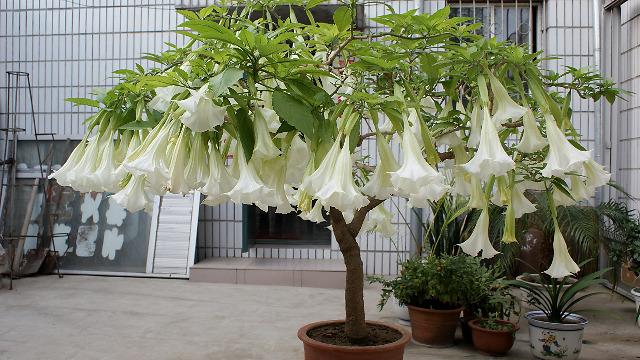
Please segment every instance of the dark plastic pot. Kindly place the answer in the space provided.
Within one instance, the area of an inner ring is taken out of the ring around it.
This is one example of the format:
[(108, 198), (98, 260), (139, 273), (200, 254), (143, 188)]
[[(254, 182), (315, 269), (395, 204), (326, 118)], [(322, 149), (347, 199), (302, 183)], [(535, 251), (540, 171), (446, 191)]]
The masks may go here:
[(447, 347), (452, 346), (460, 315), (463, 309), (459, 308), (451, 310), (440, 310), (426, 309), (408, 305), (411, 322), (412, 336), (415, 342), (433, 347)]
[(406, 344), (410, 341), (411, 337), (408, 332), (399, 326), (376, 321), (367, 321), (367, 324), (374, 324), (384, 326), (396, 330), (403, 335), (400, 339), (392, 343), (376, 346), (341, 346), (324, 343), (310, 338), (307, 334), (310, 330), (320, 326), (344, 323), (344, 320), (331, 320), (312, 323), (304, 326), (298, 330), (298, 338), (304, 343), (304, 360), (402, 360)]
[(509, 330), (495, 330), (484, 328), (480, 326), (481, 319), (476, 319), (469, 322), (474, 347), (481, 352), (494, 356), (504, 356), (513, 346), (515, 338), (515, 333), (519, 330), (519, 326), (508, 321), (500, 320), (494, 320), (497, 322), (503, 324), (509, 324), (513, 327)]

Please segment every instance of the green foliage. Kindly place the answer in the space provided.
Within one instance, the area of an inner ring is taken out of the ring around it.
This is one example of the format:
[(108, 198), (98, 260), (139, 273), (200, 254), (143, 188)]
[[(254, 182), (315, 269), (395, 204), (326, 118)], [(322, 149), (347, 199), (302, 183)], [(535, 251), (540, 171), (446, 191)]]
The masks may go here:
[(484, 296), (485, 286), (494, 279), (490, 271), (480, 264), (480, 259), (464, 255), (457, 256), (444, 255), (439, 257), (419, 258), (414, 258), (406, 261), (401, 264), (402, 269), (399, 276), (391, 281), (380, 277), (372, 277), (370, 281), (380, 283), (384, 286), (378, 308), (382, 309), (392, 294), (402, 304), (431, 309), (451, 309), (479, 301)]
[(529, 283), (519, 280), (507, 280), (506, 284), (524, 289), (529, 295), (528, 303), (532, 306), (542, 311), (550, 322), (561, 323), (571, 312), (574, 307), (580, 302), (594, 295), (603, 294), (603, 292), (597, 292), (579, 293), (594, 285), (607, 283), (605, 279), (600, 277), (611, 269), (607, 268), (587, 275), (578, 280), (565, 289), (564, 286), (569, 284), (569, 277), (558, 279), (552, 278), (543, 273), (539, 274), (540, 283), (542, 289)]

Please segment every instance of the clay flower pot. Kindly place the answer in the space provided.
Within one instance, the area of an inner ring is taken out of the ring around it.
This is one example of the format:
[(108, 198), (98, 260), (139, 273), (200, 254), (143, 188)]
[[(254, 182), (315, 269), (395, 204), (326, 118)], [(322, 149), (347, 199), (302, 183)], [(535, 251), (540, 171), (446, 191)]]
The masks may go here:
[(416, 342), (433, 347), (452, 347), (456, 329), (458, 325), (460, 314), (463, 309), (459, 308), (451, 310), (436, 310), (421, 308), (408, 305), (409, 311), (413, 338)]
[(411, 338), (407, 331), (399, 326), (376, 321), (367, 321), (367, 325), (375, 325), (384, 327), (398, 331), (402, 335), (399, 339), (391, 343), (374, 346), (343, 346), (328, 344), (313, 339), (307, 334), (312, 330), (326, 325), (343, 324), (345, 320), (329, 320), (307, 324), (298, 330), (298, 338), (304, 343), (304, 360), (403, 360), (405, 346)]
[(519, 326), (508, 321), (500, 320), (494, 320), (499, 323), (512, 326), (512, 328), (508, 330), (496, 330), (485, 328), (480, 326), (482, 319), (475, 319), (469, 322), (474, 347), (481, 352), (494, 356), (501, 356), (506, 354), (513, 346), (515, 338), (515, 334), (518, 330)]

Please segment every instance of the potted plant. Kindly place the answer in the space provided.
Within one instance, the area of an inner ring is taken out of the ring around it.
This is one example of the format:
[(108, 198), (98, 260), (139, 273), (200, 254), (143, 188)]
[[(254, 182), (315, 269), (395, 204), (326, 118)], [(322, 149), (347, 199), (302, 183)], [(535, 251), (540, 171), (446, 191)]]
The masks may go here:
[(530, 344), (531, 352), (536, 358), (545, 359), (578, 359), (581, 349), (584, 329), (588, 322), (583, 316), (572, 313), (572, 309), (580, 302), (594, 295), (602, 294), (602, 292), (591, 292), (578, 296), (579, 292), (593, 285), (602, 284), (607, 281), (600, 277), (611, 269), (604, 269), (587, 275), (581, 278), (567, 288), (567, 277), (559, 279), (541, 274), (542, 284), (542, 289), (520, 280), (511, 280), (506, 283), (526, 290), (530, 295), (529, 304), (539, 310), (529, 312), (525, 315), (529, 324)]
[(502, 278), (496, 278), (486, 289), (486, 293), (472, 304), (468, 305), (473, 311), (476, 317), (468, 322), (474, 347), (481, 352), (494, 356), (500, 356), (504, 355), (512, 348), (515, 338), (515, 333), (520, 329), (517, 323), (510, 321), (511, 315), (519, 317), (520, 312), (519, 303), (517, 299), (510, 291), (509, 287)]
[(390, 297), (394, 296), (402, 305), (406, 305), (409, 311), (413, 339), (419, 343), (435, 347), (446, 347), (452, 345), (456, 328), (469, 290), (476, 287), (477, 275), (486, 272), (478, 259), (464, 255), (457, 256), (443, 255), (438, 257), (432, 256), (425, 258), (414, 258), (402, 263), (400, 275), (391, 281), (378, 276), (372, 280), (383, 285), (379, 308), (382, 309)]
[[(345, 313), (338, 321), (312, 323), (298, 330), (308, 359), (332, 359), (356, 356), (360, 359), (400, 359), (410, 337), (398, 326), (366, 321), (363, 295), (364, 281), (363, 263), (357, 238), (366, 220), (375, 222), (380, 230), (390, 221), (381, 204), (393, 196), (405, 197), (411, 207), (425, 207), (453, 189), (470, 195), (469, 208), (486, 209), (487, 200), (476, 195), (496, 193), (510, 215), (504, 229), (512, 229), (516, 214), (523, 210), (518, 180), (561, 184), (559, 177), (586, 170), (579, 182), (591, 192), (608, 176), (579, 144), (570, 120), (569, 96), (615, 99), (619, 91), (599, 75), (572, 69), (563, 76), (540, 70), (541, 57), (513, 44), (484, 39), (476, 34), (477, 24), (469, 25), (466, 18), (450, 18), (448, 6), (432, 14), (396, 13), (371, 19), (389, 30), (367, 35), (356, 29), (357, 0), (342, 1), (335, 11), (332, 24), (314, 22), (311, 11), (305, 11), (307, 25), (296, 20), (293, 7), (287, 20), (270, 10), (282, 0), (241, 1), (241, 7), (210, 6), (196, 12), (180, 11), (185, 18), (179, 33), (191, 39), (184, 46), (145, 56), (159, 65), (154, 67), (117, 70), (121, 82), (95, 99), (73, 98), (68, 101), (97, 110), (86, 121), (87, 132), (65, 164), (50, 177), (81, 192), (106, 191), (114, 193), (112, 199), (130, 211), (151, 210), (154, 196), (199, 192), (205, 195), (204, 204), (212, 206), (227, 202), (275, 209), (277, 213), (294, 213), (309, 221), (323, 222), (327, 213), (346, 268)], [(459, 246), (465, 253), (489, 258), (497, 253), (483, 235), (489, 220), (481, 220), (470, 237)], [(365, 145), (376, 144), (378, 162), (362, 156)], [(400, 138), (403, 159), (396, 159), (389, 143)], [(454, 161), (459, 172), (447, 172), (441, 163)], [(451, 297), (442, 304), (459, 307), (459, 299)], [(521, 138), (518, 150), (504, 139)], [(306, 10), (325, 2), (315, 0), (305, 2)], [(553, 257), (565, 258), (565, 251), (557, 251)], [(546, 128), (547, 139), (543, 139), (539, 128)], [(553, 92), (546, 89), (561, 89), (567, 93)], [(526, 81), (530, 95), (521, 85)], [(514, 242), (506, 235), (503, 241)]]

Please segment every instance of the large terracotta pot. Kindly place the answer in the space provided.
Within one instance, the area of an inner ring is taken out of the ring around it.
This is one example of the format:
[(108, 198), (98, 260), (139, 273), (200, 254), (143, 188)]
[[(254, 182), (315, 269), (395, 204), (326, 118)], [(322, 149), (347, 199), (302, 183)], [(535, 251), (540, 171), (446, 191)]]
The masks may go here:
[(463, 309), (459, 308), (451, 310), (438, 310), (426, 309), (413, 306), (408, 306), (410, 316), (412, 332), (412, 336), (415, 342), (434, 347), (447, 347), (452, 346), (460, 315)]
[(471, 329), (472, 338), (474, 347), (481, 352), (494, 356), (501, 356), (506, 354), (513, 346), (515, 338), (515, 334), (518, 330), (519, 326), (508, 321), (495, 320), (500, 323), (513, 325), (510, 330), (495, 330), (484, 328), (479, 325), (481, 319), (475, 319), (469, 322), (469, 326)]
[(393, 343), (377, 346), (340, 346), (324, 343), (311, 338), (306, 334), (312, 329), (326, 325), (344, 323), (344, 320), (331, 320), (312, 323), (304, 326), (298, 330), (298, 338), (304, 343), (304, 360), (402, 360), (406, 344), (410, 341), (411, 337), (408, 332), (399, 326), (376, 321), (367, 321), (367, 324), (372, 324), (381, 325), (396, 330), (402, 334), (401, 338)]

